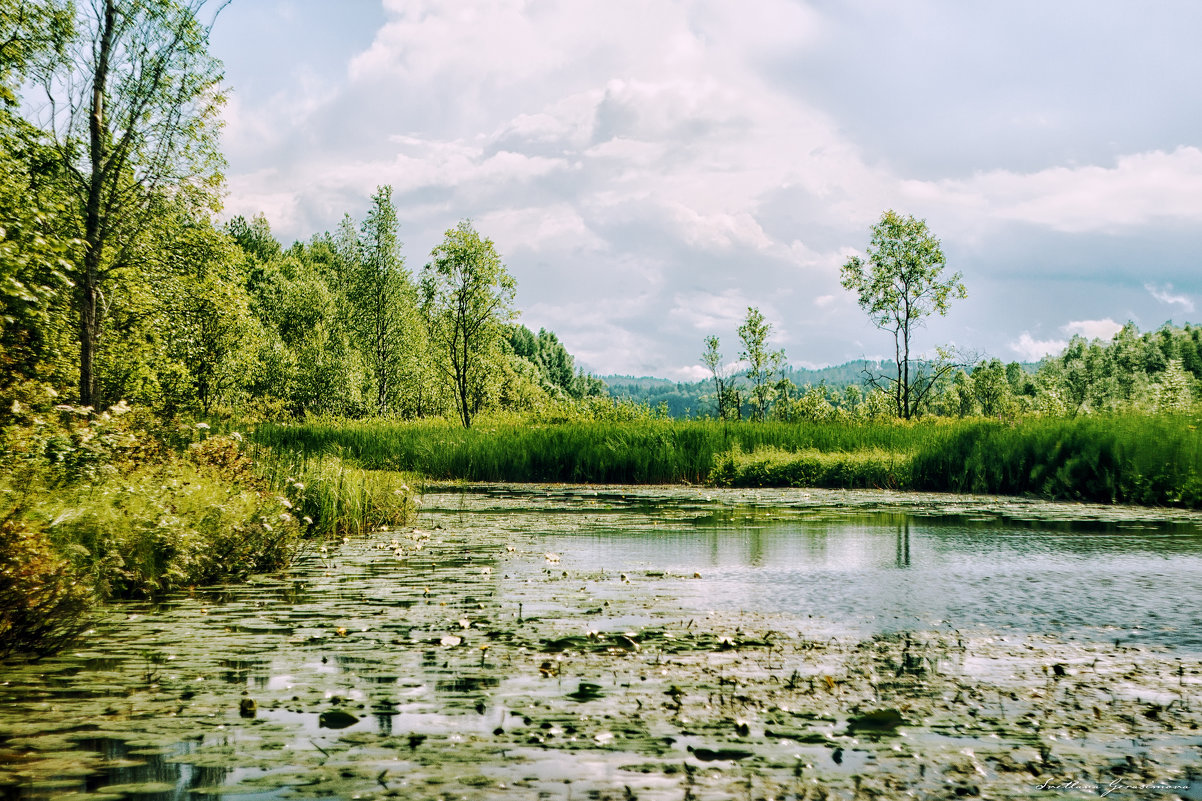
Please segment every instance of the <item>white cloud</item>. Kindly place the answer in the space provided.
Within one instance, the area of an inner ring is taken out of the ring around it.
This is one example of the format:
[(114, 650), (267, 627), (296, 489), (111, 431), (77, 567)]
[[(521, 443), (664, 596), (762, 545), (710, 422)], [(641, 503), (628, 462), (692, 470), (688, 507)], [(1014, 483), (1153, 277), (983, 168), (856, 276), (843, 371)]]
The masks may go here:
[[(929, 112), (906, 122), (843, 88), (857, 84), (835, 66), (861, 64), (873, 92), (887, 58), (861, 46), (865, 30), (891, 43), (910, 17), (880, 8), (868, 14), (790, 0), (664, 0), (578, 0), (574, 2), (383, 0), (388, 19), (365, 49), (317, 77), (302, 64), (262, 64), (258, 73), (279, 76), (280, 87), (255, 106), (236, 98), (226, 110), (230, 214), (264, 211), (282, 239), (334, 228), (343, 213), (361, 214), (377, 184), (393, 185), (407, 253), (425, 254), (458, 219), (469, 217), (496, 243), (519, 282), (519, 302), (533, 323), (553, 328), (583, 362), (600, 371), (684, 374), (705, 333), (731, 339), (748, 306), (759, 306), (776, 327), (774, 339), (796, 362), (829, 363), (862, 355), (867, 323), (838, 283), (838, 266), (867, 241), (869, 227), (886, 207), (926, 217), (973, 293), (976, 278), (994, 279), (1013, 265), (1031, 272), (1056, 272), (1060, 260), (1091, 264), (1120, 234), (1137, 236), (1148, 226), (1189, 227), (1202, 222), (1202, 149), (1183, 138), (1112, 141), (1099, 133), (1080, 154), (1042, 146), (1044, 133), (1072, 142), (1065, 125), (1089, 131), (1089, 119), (1076, 120), (1049, 96), (1021, 102), (1035, 88), (999, 76), (965, 83), (972, 96), (945, 90), (960, 80), (938, 59), (916, 73), (946, 83), (889, 88), (889, 95), (921, 94)], [(1040, 355), (1055, 350), (1060, 338), (1036, 339), (1050, 307), (1058, 320), (1122, 308), (1086, 293), (1000, 312), (983, 303), (966, 346)], [(871, 129), (914, 136), (944, 148), (938, 170), (924, 170), (863, 132), (866, 119)], [(1064, 235), (1060, 251), (1029, 249), (989, 261), (1014, 231)], [(1193, 311), (1189, 294), (1150, 283), (1132, 317), (1161, 303)], [(1120, 327), (1110, 319), (1069, 322), (1062, 332), (1108, 337)], [(928, 332), (939, 341), (967, 338), (956, 308)], [(975, 106), (1007, 91), (997, 115), (957, 128)], [(1022, 144), (972, 136), (992, 127), (1031, 133)], [(1044, 276), (1025, 277), (1009, 298), (1039, 296)], [(982, 12), (960, 11), (934, 25), (976, 26)], [(1006, 159), (1010, 146), (1039, 158)], [(1187, 281), (1166, 267), (1157, 280)]]
[(1179, 305), (1186, 312), (1195, 312), (1195, 304), (1189, 297), (1183, 294), (1174, 294), (1172, 284), (1167, 284), (1161, 288), (1151, 283), (1147, 283), (1143, 286), (1155, 299), (1162, 303), (1169, 305)]
[(1067, 345), (1067, 341), (1060, 339), (1036, 340), (1026, 331), (1017, 340), (1009, 343), (1009, 347), (1022, 361), (1037, 361), (1048, 355), (1055, 355), (1062, 351)]
[(669, 319), (680, 322), (687, 328), (708, 334), (718, 331), (735, 330), (745, 317), (747, 309), (754, 304), (739, 290), (731, 289), (719, 294), (700, 291), (685, 293), (678, 293), (674, 296), (672, 308), (668, 312)]
[(664, 376), (671, 379), (681, 382), (695, 382), (705, 380), (710, 378), (711, 374), (708, 369), (701, 365), (688, 365), (684, 366), (675, 366), (664, 369)]
[(1060, 328), (1067, 335), (1081, 335), (1090, 340), (1096, 339), (1109, 340), (1122, 329), (1122, 325), (1109, 318), (1099, 320), (1093, 320), (1071, 321)]
[(911, 180), (902, 184), (904, 193), (920, 204), (946, 208), (960, 215), (997, 221), (1018, 221), (1069, 233), (1102, 232), (1166, 221), (1202, 223), (1202, 149), (1184, 145), (1170, 152), (1158, 150), (1118, 156), (1113, 166), (1087, 165), (1054, 167), (1030, 173), (996, 170), (979, 173), (967, 179), (942, 180), (935, 182)]

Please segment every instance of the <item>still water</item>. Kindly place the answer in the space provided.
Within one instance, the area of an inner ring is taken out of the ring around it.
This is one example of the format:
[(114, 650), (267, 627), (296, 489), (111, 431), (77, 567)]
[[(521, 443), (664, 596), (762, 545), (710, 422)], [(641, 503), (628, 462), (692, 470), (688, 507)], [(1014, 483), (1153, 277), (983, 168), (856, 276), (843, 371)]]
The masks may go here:
[[(824, 671), (796, 647), (773, 664), (771, 632), (786, 632), (797, 644), (905, 632), (955, 643), (974, 638), (1002, 651), (1029, 636), (1084, 649), (1112, 643), (1196, 661), (1202, 644), (1202, 528), (1191, 514), (1015, 500), (865, 492), (723, 491), (675, 488), (476, 487), (427, 493), (416, 531), (383, 532), (307, 552), (288, 573), (237, 586), (208, 588), (155, 604), (114, 605), (77, 649), (39, 664), (0, 667), (0, 798), (131, 797), (153, 801), (214, 796), (243, 801), (283, 798), (416, 797), (572, 797), (573, 781), (603, 792), (629, 785), (632, 758), (661, 760), (642, 772), (641, 797), (680, 797), (679, 779), (667, 769), (714, 740), (643, 714), (671, 691), (688, 685), (661, 665), (706, 666), (758, 626), (768, 647), (764, 670), (822, 677)], [(646, 718), (638, 732), (574, 729), (586, 703), (601, 704), (596, 718)], [(765, 776), (788, 773), (766, 745), (756, 758)], [(822, 764), (836, 775), (859, 765), (849, 756)], [(546, 743), (557, 732), (563, 746)]]

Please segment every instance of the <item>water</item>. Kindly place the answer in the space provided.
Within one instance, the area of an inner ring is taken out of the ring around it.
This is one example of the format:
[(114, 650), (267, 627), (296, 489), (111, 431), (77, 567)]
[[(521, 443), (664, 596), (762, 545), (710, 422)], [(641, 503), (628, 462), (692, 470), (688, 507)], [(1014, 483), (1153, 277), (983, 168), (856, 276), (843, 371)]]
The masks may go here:
[[(226, 799), (335, 798), (381, 794), (468, 797), (570, 797), (572, 783), (602, 792), (638, 781), (643, 797), (680, 797), (682, 778), (666, 766), (694, 759), (687, 748), (720, 745), (709, 723), (671, 721), (663, 696), (669, 683), (697, 696), (715, 665), (746, 674), (745, 683), (809, 675), (810, 688), (842, 670), (849, 688), (859, 674), (830, 660), (850, 658), (846, 649), (815, 656), (827, 639), (855, 642), (903, 631), (927, 643), (928, 653), (963, 681), (992, 663), (1039, 687), (1047, 659), (1098, 663), (1115, 646), (1157, 656), (1144, 684), (1131, 679), (1131, 702), (1171, 704), (1172, 672), (1202, 654), (1202, 617), (1189, 599), (1202, 598), (1202, 529), (1193, 515), (1160, 511), (889, 493), (489, 487), (427, 494), (417, 532), (386, 532), (306, 554), (289, 573), (238, 586), (199, 590), (156, 606), (129, 604), (111, 608), (79, 649), (39, 664), (9, 666), (0, 685), (0, 798), (112, 797), (163, 800), (220, 795)], [(794, 753), (817, 760), (837, 781), (886, 754), (847, 746), (837, 762), (825, 757), (829, 745), (777, 747), (754, 742), (763, 779), (784, 782)], [(809, 737), (843, 744), (836, 723), (850, 716), (847, 698), (833, 696), (814, 711)], [(1116, 737), (1085, 749), (1097, 758), (1133, 747)], [(928, 732), (923, 747), (936, 749), (974, 740), (971, 729), (954, 742)], [(744, 664), (740, 652), (756, 648), (767, 654)], [(952, 653), (963, 642), (980, 643), (967, 656)], [(1044, 655), (1038, 666), (1021, 649)], [(631, 772), (641, 759), (655, 768)]]

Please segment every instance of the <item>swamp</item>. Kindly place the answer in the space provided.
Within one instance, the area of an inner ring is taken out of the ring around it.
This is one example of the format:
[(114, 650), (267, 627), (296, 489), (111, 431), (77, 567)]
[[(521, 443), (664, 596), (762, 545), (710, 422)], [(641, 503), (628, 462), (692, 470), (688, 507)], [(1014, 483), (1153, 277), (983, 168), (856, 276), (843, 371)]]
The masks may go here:
[(537, 799), (1032, 798), (1089, 797), (1202, 799), (1202, 611), (1202, 515), (1194, 512), (994, 497), (838, 490), (446, 484), (426, 489), (416, 525), (312, 545), (289, 569), (240, 584), (195, 588), (156, 601), (109, 603), (76, 647), (42, 661), (8, 664), (0, 684), (0, 799), (225, 799), (232, 801), (354, 798)]

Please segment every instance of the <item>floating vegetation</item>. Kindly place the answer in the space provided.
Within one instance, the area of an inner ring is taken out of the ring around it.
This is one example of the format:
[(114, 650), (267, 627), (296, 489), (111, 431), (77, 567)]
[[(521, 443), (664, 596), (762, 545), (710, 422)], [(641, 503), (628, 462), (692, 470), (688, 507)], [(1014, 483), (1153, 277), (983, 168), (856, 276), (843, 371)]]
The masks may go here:
[[(1072, 507), (1026, 502), (878, 493), (830, 493), (493, 487), (482, 492), (427, 495), (420, 529), (389, 530), (305, 554), (284, 574), (172, 596), (157, 605), (131, 602), (107, 607), (83, 646), (35, 664), (6, 664), (0, 703), (0, 794), (7, 798), (112, 797), (282, 798), (385, 797), (671, 799), (717, 797), (1030, 797), (1041, 783), (1191, 784), (1202, 742), (1202, 645), (1185, 632), (1192, 611), (1175, 614), (1160, 594), (1145, 603), (1131, 587), (1153, 592), (1143, 570), (1169, 571), (1170, 596), (1196, 588), (1200, 539), (1184, 516), (1175, 528), (1139, 509)], [(1123, 628), (1085, 616), (1051, 632), (1042, 623), (1085, 601), (1070, 582), (1092, 562), (1125, 598)], [(883, 613), (933, 581), (949, 563), (960, 573), (894, 620)], [(1034, 600), (1068, 584), (1068, 600), (1046, 600), (1048, 617), (1006, 605), (1012, 591)], [(994, 520), (1022, 515), (1037, 529), (946, 516), (950, 510)], [(1031, 581), (1012, 565), (1029, 563), (1036, 547), (1043, 566)], [(1132, 533), (1116, 528), (1137, 520), (1153, 528)]]

